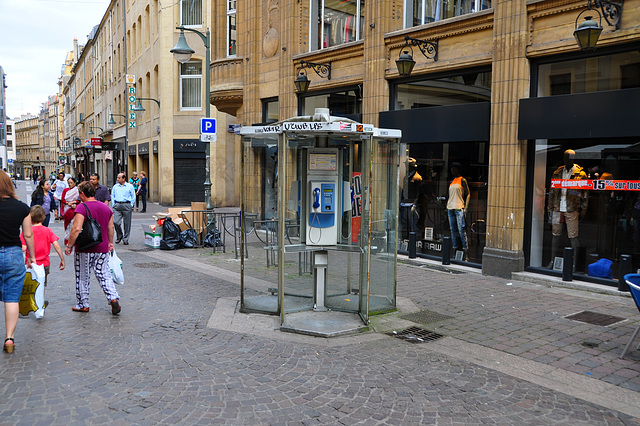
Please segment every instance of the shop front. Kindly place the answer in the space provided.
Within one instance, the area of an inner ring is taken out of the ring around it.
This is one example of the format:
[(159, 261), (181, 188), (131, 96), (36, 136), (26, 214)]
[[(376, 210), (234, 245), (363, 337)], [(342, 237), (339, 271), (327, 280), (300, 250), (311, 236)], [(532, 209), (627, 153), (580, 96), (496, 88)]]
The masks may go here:
[(451, 238), (451, 259), (480, 264), (486, 240), (486, 227), (490, 123), (491, 71), (487, 68), (478, 68), (456, 73), (412, 78), (392, 85), (391, 111), (379, 113), (381, 127), (401, 129), (403, 133), (404, 153), (404, 167), (401, 171), (398, 242), (400, 252), (407, 253), (410, 233), (416, 233), (417, 256), (442, 259), (445, 238)]
[(617, 286), (618, 277), (640, 268), (640, 128), (638, 113), (640, 106), (640, 52), (635, 44), (627, 48), (600, 50), (589, 55), (555, 57), (532, 62), (531, 98), (520, 100), (518, 139), (528, 140), (528, 192), (526, 212), (525, 255), (528, 269), (543, 273), (561, 275), (565, 260), (565, 247), (572, 249), (574, 278)]

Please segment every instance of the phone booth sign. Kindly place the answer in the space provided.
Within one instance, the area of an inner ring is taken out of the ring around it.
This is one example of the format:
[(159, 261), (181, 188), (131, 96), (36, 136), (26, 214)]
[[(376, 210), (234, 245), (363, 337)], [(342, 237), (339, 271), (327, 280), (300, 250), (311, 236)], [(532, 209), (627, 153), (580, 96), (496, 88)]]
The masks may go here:
[[(401, 131), (391, 129), (380, 129), (339, 117), (331, 117), (327, 109), (318, 109), (313, 116), (296, 117), (266, 126), (242, 127), (239, 132), (242, 136), (241, 247), (241, 310), (245, 312), (260, 312), (280, 315), (281, 330), (327, 336), (359, 331), (367, 327), (370, 314), (395, 310), (396, 296), (397, 220)], [(264, 153), (271, 153), (273, 167), (264, 167)], [(277, 201), (267, 205), (269, 194)], [(260, 186), (253, 177), (265, 183)]]

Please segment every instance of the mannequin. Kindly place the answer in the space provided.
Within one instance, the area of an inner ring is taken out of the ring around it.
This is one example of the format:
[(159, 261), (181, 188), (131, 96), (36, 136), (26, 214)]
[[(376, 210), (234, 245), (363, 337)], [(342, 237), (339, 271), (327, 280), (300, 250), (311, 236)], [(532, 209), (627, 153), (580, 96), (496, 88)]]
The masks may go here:
[(449, 198), (447, 204), (448, 215), (452, 238), (452, 244), (455, 250), (463, 249), (464, 253), (464, 261), (468, 261), (468, 249), (466, 233), (466, 228), (465, 211), (468, 205), (470, 198), (470, 193), (467, 181), (461, 175), (461, 165), (458, 163), (451, 163), (451, 171), (454, 178), (451, 182), (449, 188)]
[[(563, 228), (562, 223), (563, 217), (566, 224), (568, 236), (575, 254), (579, 246), (578, 234), (579, 224), (579, 220), (583, 218), (587, 208), (588, 198), (588, 193), (583, 190), (564, 188), (554, 188), (550, 190), (548, 209), (551, 213), (552, 227), (551, 261), (547, 269), (553, 269), (554, 260), (558, 253)], [(552, 179), (573, 179), (578, 180), (588, 178), (582, 167), (574, 163), (575, 151), (569, 149), (564, 152), (563, 159), (564, 165), (560, 166), (552, 175)], [(574, 272), (576, 263), (574, 261)]]
[(403, 196), (400, 202), (401, 214), (401, 223), (403, 223), (406, 234), (406, 238), (408, 238), (409, 232), (418, 232), (418, 221), (421, 214), (418, 203), (420, 190), (420, 186), (422, 182), (422, 176), (418, 173), (417, 168), (416, 160), (410, 157), (408, 160), (408, 173), (407, 178), (406, 191), (400, 191)]

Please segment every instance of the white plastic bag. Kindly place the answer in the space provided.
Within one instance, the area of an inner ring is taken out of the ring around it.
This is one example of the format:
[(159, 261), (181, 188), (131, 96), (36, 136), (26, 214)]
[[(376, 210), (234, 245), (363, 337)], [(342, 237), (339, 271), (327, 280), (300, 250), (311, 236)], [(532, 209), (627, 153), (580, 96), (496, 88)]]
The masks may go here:
[(113, 281), (116, 284), (124, 284), (125, 281), (123, 272), (122, 267), (123, 266), (122, 262), (116, 254), (115, 250), (110, 252), (109, 265)]
[(27, 270), (23, 286), (23, 292), (22, 292), (19, 304), (19, 312), (23, 315), (27, 316), (29, 312), (34, 311), (37, 319), (43, 318), (45, 305), (44, 294), (45, 272), (45, 266), (33, 264)]

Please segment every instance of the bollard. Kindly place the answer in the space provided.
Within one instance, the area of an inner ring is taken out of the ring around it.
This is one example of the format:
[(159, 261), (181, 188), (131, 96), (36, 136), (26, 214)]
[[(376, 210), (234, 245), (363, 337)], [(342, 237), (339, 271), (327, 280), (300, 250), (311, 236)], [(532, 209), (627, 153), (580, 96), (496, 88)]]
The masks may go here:
[(624, 278), (625, 275), (631, 273), (632, 263), (632, 256), (624, 254), (620, 256), (620, 260), (618, 276), (618, 290), (622, 292), (629, 292), (629, 287)]
[(562, 281), (572, 281), (573, 270), (574, 256), (574, 249), (570, 247), (565, 247), (564, 249), (563, 262)]
[(410, 232), (409, 235), (408, 252), (408, 256), (411, 260), (416, 258), (416, 246), (417, 242), (416, 237), (416, 233), (414, 232)]
[(442, 243), (442, 264), (445, 265), (450, 265), (451, 243), (451, 238), (449, 237), (444, 237)]

